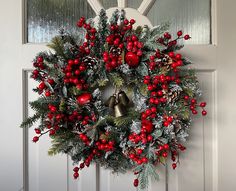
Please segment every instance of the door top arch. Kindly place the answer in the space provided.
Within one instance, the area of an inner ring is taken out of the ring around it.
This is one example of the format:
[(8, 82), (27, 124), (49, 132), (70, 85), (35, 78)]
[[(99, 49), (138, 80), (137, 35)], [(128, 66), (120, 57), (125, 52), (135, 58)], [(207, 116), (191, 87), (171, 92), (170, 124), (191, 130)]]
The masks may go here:
[[(138, 9), (131, 8), (127, 7), (127, 0), (117, 0), (117, 7), (112, 7), (108, 9), (105, 9), (106, 11), (108, 17), (111, 17), (112, 13), (117, 9), (119, 10), (124, 9), (126, 12), (126, 17), (129, 19), (134, 18), (136, 21), (136, 25), (138, 25), (142, 26), (147, 25), (150, 27), (152, 27), (152, 23), (150, 21), (146, 16), (149, 11), (155, 2), (157, 0), (143, 0)], [(100, 1), (98, 0), (87, 0), (91, 7), (97, 15), (98, 15), (101, 9), (104, 9), (104, 8)]]

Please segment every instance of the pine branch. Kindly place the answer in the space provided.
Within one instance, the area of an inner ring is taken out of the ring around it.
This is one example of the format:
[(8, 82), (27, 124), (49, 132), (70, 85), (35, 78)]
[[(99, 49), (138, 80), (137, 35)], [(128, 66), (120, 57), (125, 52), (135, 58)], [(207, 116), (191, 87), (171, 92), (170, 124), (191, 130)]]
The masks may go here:
[(64, 43), (61, 37), (62, 36), (56, 36), (56, 38), (55, 36), (47, 46), (52, 49), (55, 50), (56, 53), (60, 56), (64, 58), (65, 58), (64, 49)]
[(35, 114), (31, 117), (29, 117), (22, 122), (20, 126), (22, 128), (31, 128), (29, 127), (33, 126), (34, 122), (35, 123), (39, 118), (40, 120), (41, 114), (37, 113)]
[(112, 73), (108, 76), (111, 78), (110, 82), (111, 81), (115, 87), (120, 88), (124, 85), (125, 82), (123, 78), (117, 73)]

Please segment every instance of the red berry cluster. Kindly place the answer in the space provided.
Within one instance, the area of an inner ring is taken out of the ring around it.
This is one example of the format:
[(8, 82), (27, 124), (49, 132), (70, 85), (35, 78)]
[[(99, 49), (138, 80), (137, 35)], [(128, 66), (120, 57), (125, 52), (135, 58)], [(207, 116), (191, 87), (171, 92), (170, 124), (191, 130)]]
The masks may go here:
[(36, 60), (33, 64), (34, 67), (37, 68), (37, 69), (33, 71), (33, 76), (32, 76), (34, 79), (38, 77), (39, 73), (38, 69), (39, 70), (41, 70), (45, 69), (45, 66), (43, 62), (44, 62), (44, 58), (42, 56), (38, 56)]
[(159, 156), (161, 156), (165, 158), (168, 156), (169, 148), (170, 148), (168, 144), (163, 144), (165, 145), (159, 145), (157, 152), (156, 150), (156, 155)]
[[(167, 55), (162, 53), (157, 49), (155, 53), (149, 57), (149, 66), (150, 70), (154, 70), (163, 66), (164, 62), (170, 62), (170, 60), (163, 61), (164, 57), (166, 59), (168, 59)], [(180, 54), (176, 54), (173, 52), (169, 52), (168, 55), (171, 59), (171, 64), (169, 63), (167, 64), (170, 64), (174, 72), (176, 72), (178, 71), (178, 67), (183, 66), (182, 55)]]
[[(105, 51), (103, 54), (103, 59), (105, 63), (106, 70), (110, 71), (116, 68), (122, 64), (122, 58), (121, 54), (125, 49), (128, 51), (125, 55), (125, 60), (128, 65), (132, 67), (136, 67), (139, 63), (140, 57), (141, 57), (143, 53), (142, 52), (143, 43), (139, 42), (138, 37), (135, 35), (129, 35), (125, 37), (126, 33), (130, 31), (131, 31), (133, 27), (132, 27), (135, 22), (134, 18), (129, 21), (126, 19), (122, 25), (112, 25), (110, 26), (111, 34), (107, 36), (106, 41), (109, 47), (109, 51), (111, 52)], [(115, 50), (113, 51), (115, 52), (111, 51), (110, 50)]]
[(142, 149), (138, 149), (137, 148), (136, 153), (133, 153), (129, 154), (129, 158), (133, 161), (137, 163), (138, 165), (142, 165), (143, 164), (148, 163), (148, 158), (144, 156), (142, 156), (143, 150)]
[(168, 127), (170, 124), (171, 123), (173, 122), (173, 116), (166, 116), (166, 115), (162, 118), (164, 119), (163, 123), (164, 127)]
[(95, 45), (96, 36), (97, 30), (95, 28), (91, 27), (91, 26), (88, 22), (87, 24), (84, 17), (81, 17), (79, 21), (77, 22), (77, 26), (81, 28), (82, 26), (87, 32), (85, 37), (87, 41), (88, 42), (84, 42), (82, 47), (81, 45), (80, 47), (80, 51), (85, 52), (87, 54), (91, 53), (90, 52), (90, 47), (94, 47)]
[(177, 44), (177, 40), (181, 39), (188, 40), (191, 38), (188, 34), (187, 34), (183, 36), (183, 32), (182, 31), (178, 31), (177, 34), (177, 38), (173, 39), (172, 38), (171, 34), (167, 32), (166, 33), (165, 32), (163, 36), (157, 39), (157, 40), (159, 43), (168, 47), (175, 46)]
[(73, 176), (75, 180), (76, 179), (79, 177), (79, 170), (82, 170), (85, 166), (89, 167), (90, 164), (94, 157), (97, 152), (98, 151), (93, 150), (84, 161), (85, 162), (80, 163), (79, 167), (76, 166), (76, 168), (75, 166), (73, 170), (74, 172)]
[(143, 83), (148, 85), (147, 87), (150, 92), (150, 96), (149, 103), (151, 104), (158, 105), (161, 103), (165, 103), (166, 101), (166, 100), (163, 96), (163, 91), (168, 90), (168, 84), (172, 81), (178, 82), (179, 84), (179, 79), (173, 76), (166, 76), (162, 74), (163, 75), (158, 76), (158, 75), (151, 78), (150, 76), (146, 76), (145, 75)]
[(103, 54), (103, 59), (105, 63), (106, 70), (111, 71), (111, 70), (116, 68), (122, 64), (122, 57), (119, 55), (111, 53), (105, 52)]
[(84, 143), (84, 144), (88, 146), (89, 145), (91, 141), (86, 134), (82, 133), (81, 134), (80, 132), (79, 137)]
[(102, 139), (98, 141), (94, 144), (97, 146), (98, 150), (104, 151), (106, 152), (111, 151), (115, 150), (114, 149), (115, 142), (113, 141), (107, 141), (106, 139)]
[(87, 68), (85, 64), (78, 59), (73, 59), (75, 60), (70, 59), (72, 60), (68, 60), (67, 65), (63, 70), (64, 74), (65, 72), (64, 83), (68, 84), (72, 84), (76, 86), (79, 90), (86, 90), (88, 87), (88, 83), (87, 85), (83, 77), (82, 73), (86, 71)]
[(59, 123), (62, 118), (64, 118), (64, 115), (59, 113), (55, 105), (49, 104), (48, 107), (49, 111), (47, 115), (47, 122), (46, 120), (45, 125), (48, 130), (44, 132), (41, 132), (41, 130), (37, 128), (35, 129), (35, 133), (39, 135), (40, 136), (37, 136), (33, 137), (33, 142), (37, 142), (42, 135), (49, 133), (49, 136), (51, 136), (55, 135), (57, 131), (58, 131), (60, 127), (59, 128)]
[(43, 73), (45, 72), (40, 72), (45, 69), (45, 66), (43, 62), (44, 62), (44, 58), (42, 56), (38, 56), (36, 62), (35, 61), (33, 65), (37, 69), (33, 70), (31, 77), (34, 79), (39, 79), (41, 81), (37, 89), (38, 89), (38, 93), (41, 94), (44, 92), (45, 96), (47, 97), (51, 96), (51, 92), (47, 84), (50, 84), (48, 85), (53, 86), (55, 82), (54, 81), (53, 79), (49, 78), (47, 78), (47, 74)]
[(189, 104), (190, 109), (194, 115), (198, 114), (198, 110), (197, 112), (196, 108), (199, 107), (202, 109), (202, 112), (201, 112), (203, 116), (206, 116), (207, 115), (207, 111), (204, 109), (206, 106), (206, 102), (202, 102), (199, 104), (198, 105), (197, 100), (192, 98), (192, 100), (189, 96), (185, 95), (187, 96), (184, 96), (184, 98), (190, 105)]

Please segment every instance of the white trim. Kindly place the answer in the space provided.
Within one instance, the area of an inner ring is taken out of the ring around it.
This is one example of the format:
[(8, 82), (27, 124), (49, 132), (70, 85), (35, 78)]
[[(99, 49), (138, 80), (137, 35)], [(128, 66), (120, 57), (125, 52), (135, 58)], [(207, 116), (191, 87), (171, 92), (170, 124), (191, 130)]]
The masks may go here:
[(143, 15), (147, 15), (147, 14), (155, 2), (157, 0), (143, 0), (141, 4), (137, 10)]
[(96, 14), (97, 16), (102, 8), (103, 10), (104, 8), (100, 2), (99, 0), (87, 0), (87, 1), (90, 5), (92, 9), (93, 9)]
[(211, 0), (211, 13), (210, 11), (211, 16), (210, 14), (211, 20), (211, 44), (213, 45), (217, 45), (217, 4), (216, 0)]
[(117, 0), (118, 7), (121, 8), (126, 8), (127, 6), (127, 0)]

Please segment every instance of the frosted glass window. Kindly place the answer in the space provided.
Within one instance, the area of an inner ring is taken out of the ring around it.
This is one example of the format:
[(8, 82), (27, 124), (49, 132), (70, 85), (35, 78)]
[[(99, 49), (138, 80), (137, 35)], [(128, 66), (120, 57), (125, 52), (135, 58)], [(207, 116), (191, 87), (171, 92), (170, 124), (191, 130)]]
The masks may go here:
[(173, 33), (183, 28), (183, 33), (188, 33), (193, 38), (189, 41), (184, 42), (190, 44), (211, 44), (211, 4), (210, 0), (156, 0), (154, 5), (148, 14), (149, 18), (153, 24), (153, 25), (157, 25), (158, 23), (170, 21), (171, 23), (170, 32)]
[[(75, 26), (77, 21), (81, 16), (90, 17), (94, 17), (95, 14), (89, 5), (86, 0), (27, 0), (27, 41), (33, 43), (39, 43), (48, 42), (58, 31), (62, 27), (72, 32), (79, 29)], [(154, 25), (170, 21), (171, 25), (169, 32), (174, 33), (179, 30), (182, 29), (192, 37), (191, 41), (184, 42), (190, 44), (211, 44), (211, 4), (210, 0), (156, 0), (153, 6), (147, 16)], [(115, 7), (117, 4), (117, 0), (99, 0), (107, 10), (110, 7)], [(142, 1), (143, 0), (127, 0), (128, 7), (138, 8)]]
[(28, 26), (27, 30), (28, 32), (28, 42), (33, 43), (40, 43), (49, 42), (52, 37), (58, 34), (59, 29), (63, 27), (65, 29), (70, 31), (79, 30), (76, 26), (77, 20), (82, 16), (88, 17), (93, 17), (96, 15), (86, 0), (27, 0), (27, 12), (28, 22), (27, 20)]

